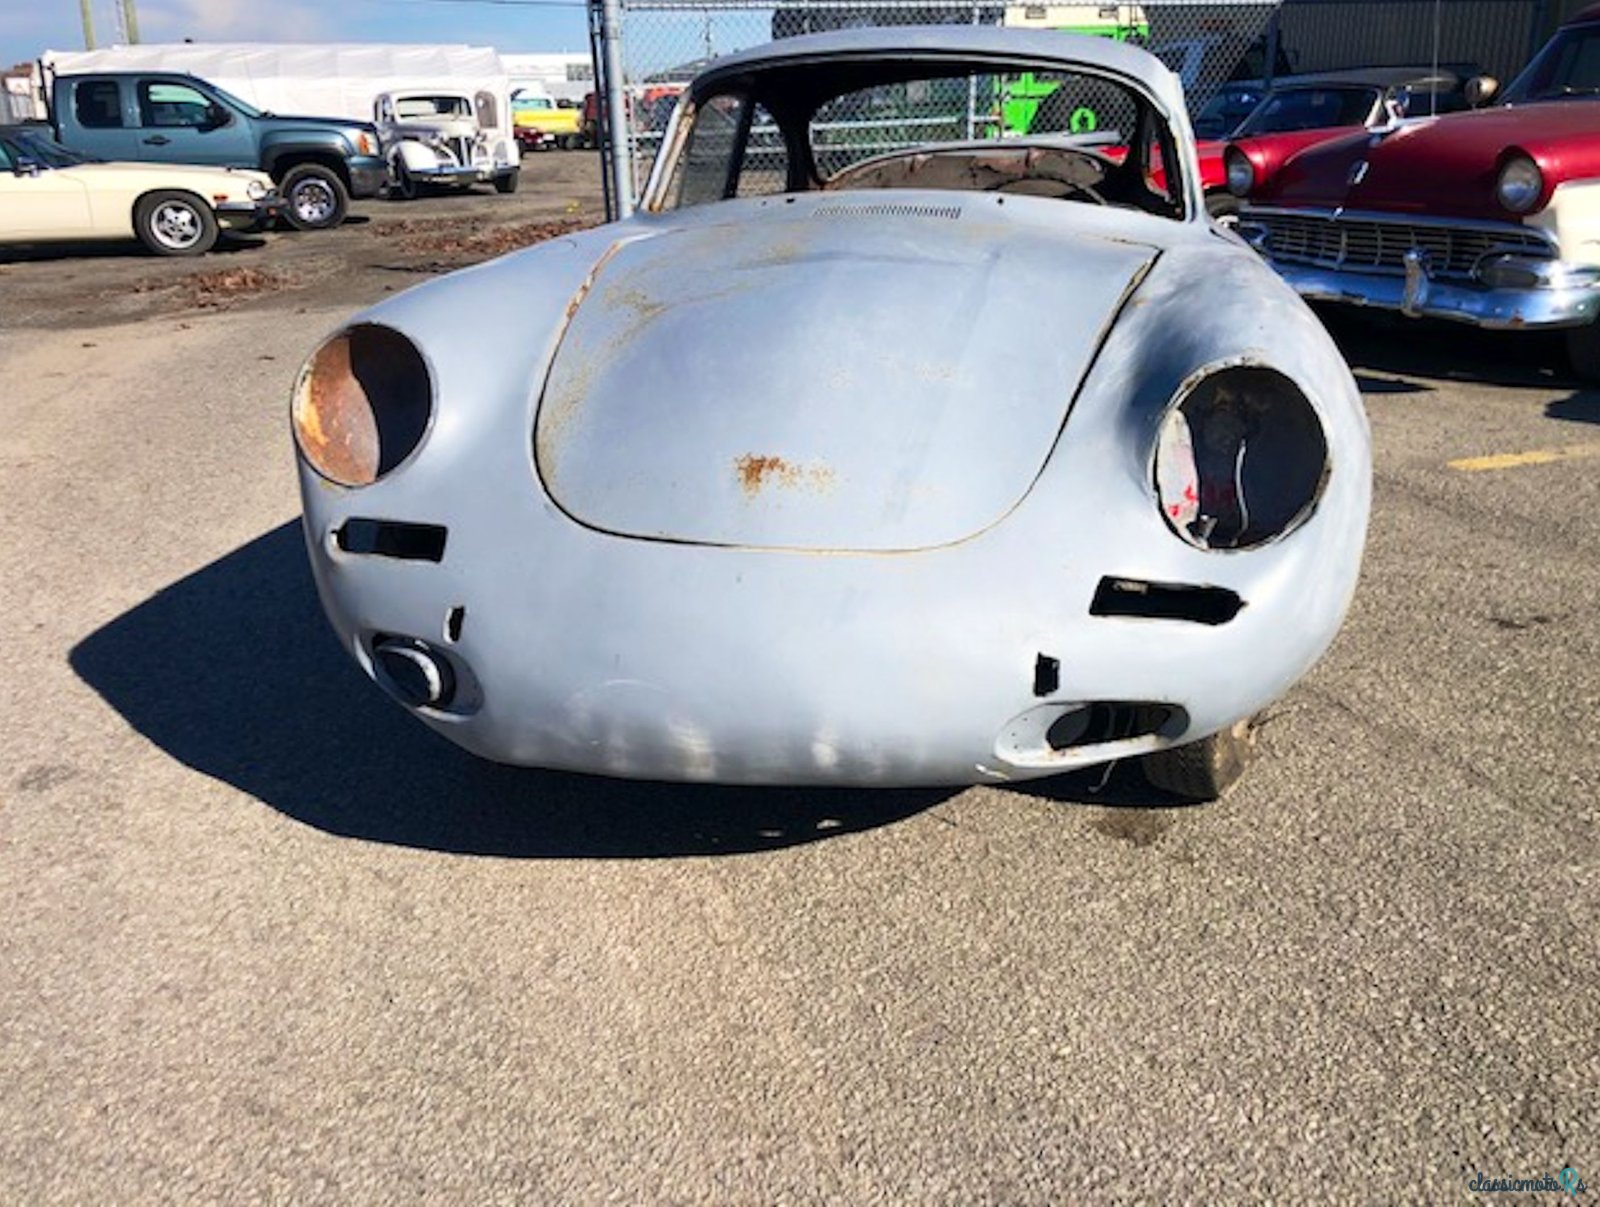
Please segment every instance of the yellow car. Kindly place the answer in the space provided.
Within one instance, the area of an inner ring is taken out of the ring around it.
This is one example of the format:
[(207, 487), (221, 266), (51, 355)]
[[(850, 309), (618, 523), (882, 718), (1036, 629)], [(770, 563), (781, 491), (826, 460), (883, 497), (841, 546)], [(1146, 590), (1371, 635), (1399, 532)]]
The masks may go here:
[(215, 244), (220, 228), (253, 229), (273, 216), (280, 203), (270, 178), (262, 172), (224, 168), (153, 163), (100, 162), (59, 145), (42, 126), (0, 127), (0, 244), (137, 238), (158, 256), (200, 256)]
[(513, 96), (512, 107), (515, 137), (520, 147), (526, 150), (548, 149), (552, 145), (565, 149), (572, 149), (580, 144), (579, 111), (575, 108), (561, 108), (548, 96), (521, 91)]

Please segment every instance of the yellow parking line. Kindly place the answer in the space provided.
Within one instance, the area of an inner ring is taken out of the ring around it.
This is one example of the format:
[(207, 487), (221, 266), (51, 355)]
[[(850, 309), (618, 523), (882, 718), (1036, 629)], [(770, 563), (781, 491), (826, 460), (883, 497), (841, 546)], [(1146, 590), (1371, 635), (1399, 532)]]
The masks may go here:
[(1449, 468), (1467, 472), (1491, 471), (1591, 457), (1600, 456), (1600, 442), (1564, 446), (1556, 449), (1532, 450), (1527, 452), (1501, 454), (1448, 461)]

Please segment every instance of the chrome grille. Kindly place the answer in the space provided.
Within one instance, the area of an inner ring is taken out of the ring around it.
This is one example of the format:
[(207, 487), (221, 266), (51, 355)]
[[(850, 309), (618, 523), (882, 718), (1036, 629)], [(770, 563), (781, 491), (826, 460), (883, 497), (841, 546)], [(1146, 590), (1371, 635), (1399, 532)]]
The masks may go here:
[(1250, 210), (1245, 221), (1258, 225), (1266, 232), (1267, 248), (1273, 260), (1319, 266), (1403, 275), (1405, 253), (1415, 247), (1430, 254), (1429, 274), (1442, 278), (1471, 279), (1475, 265), (1486, 253), (1510, 251), (1539, 256), (1553, 256), (1555, 250), (1541, 233), (1511, 224), (1452, 225), (1415, 223), (1361, 216)]

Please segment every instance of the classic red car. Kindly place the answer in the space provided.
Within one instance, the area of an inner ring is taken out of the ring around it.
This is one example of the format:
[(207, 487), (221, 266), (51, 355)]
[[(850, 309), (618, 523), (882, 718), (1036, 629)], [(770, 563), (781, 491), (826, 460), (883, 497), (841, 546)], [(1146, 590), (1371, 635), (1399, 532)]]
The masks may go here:
[[(1238, 229), (1304, 297), (1395, 310), (1410, 316), (1450, 319), (1492, 328), (1566, 327), (1573, 368), (1586, 379), (1600, 376), (1600, 116), (1600, 7), (1594, 7), (1565, 24), (1506, 91), (1498, 105), (1473, 112), (1401, 121), (1379, 130), (1348, 135), (1296, 149), (1237, 143), (1226, 151), (1230, 189), (1249, 198)], [(1491, 93), (1495, 82), (1485, 79), (1468, 92)]]
[[(1226, 219), (1238, 212), (1241, 202), (1227, 188), (1225, 152), (1230, 140), (1260, 149), (1260, 155), (1281, 160), (1287, 153), (1326, 139), (1341, 129), (1385, 127), (1399, 115), (1431, 115), (1466, 109), (1465, 85), (1478, 72), (1474, 66), (1454, 64), (1440, 67), (1416, 66), (1373, 67), (1281, 77), (1267, 86), (1231, 85), (1235, 92), (1217, 95), (1216, 117), (1223, 115), (1226, 101), (1250, 102), (1244, 118), (1233, 122), (1225, 138), (1202, 138), (1197, 144), (1207, 207), (1212, 216)], [(1210, 104), (1196, 119), (1197, 132), (1212, 116)]]

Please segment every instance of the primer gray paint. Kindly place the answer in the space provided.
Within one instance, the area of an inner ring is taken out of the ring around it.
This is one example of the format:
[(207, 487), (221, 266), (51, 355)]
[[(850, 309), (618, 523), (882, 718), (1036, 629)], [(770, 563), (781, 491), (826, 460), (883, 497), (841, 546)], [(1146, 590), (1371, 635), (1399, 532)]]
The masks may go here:
[[(431, 282), (357, 316), (405, 332), (431, 361), (437, 397), (433, 427), (410, 462), (370, 487), (347, 491), (300, 464), (307, 542), (322, 604), (346, 648), (369, 669), (372, 633), (408, 634), (434, 643), (462, 669), (468, 684), (455, 711), (419, 710), (423, 721), (470, 750), (499, 761), (639, 777), (753, 783), (950, 784), (1040, 776), (1199, 738), (1262, 709), (1306, 671), (1336, 634), (1357, 579), (1370, 498), (1370, 437), (1349, 370), (1311, 312), (1243, 244), (1206, 224), (1049, 199), (899, 190), (741, 200), (633, 218)], [(1314, 515), (1284, 538), (1246, 553), (1203, 551), (1176, 537), (1161, 518), (1151, 474), (1156, 430), (1181, 386), (1199, 372), (1234, 362), (1270, 364), (1297, 382), (1321, 414), (1332, 470)], [(1103, 575), (1230, 587), (1248, 606), (1224, 626), (1089, 616), (1089, 603)], [(1164, 700), (1188, 715), (1179, 732), (1055, 752), (1043, 739), (1050, 722), (1079, 701)], [(439, 565), (342, 554), (331, 536), (352, 515), (446, 525), (449, 549)], [(823, 208), (880, 203), (961, 209), (958, 221), (895, 212), (837, 217)], [(937, 293), (953, 287), (985, 307), (964, 330), (951, 324)], [(1039, 653), (1060, 659), (1060, 690), (1036, 699), (1032, 673)], [(837, 312), (853, 290), (872, 303), (855, 342)], [(466, 607), (459, 642), (441, 640), (450, 610)]]

